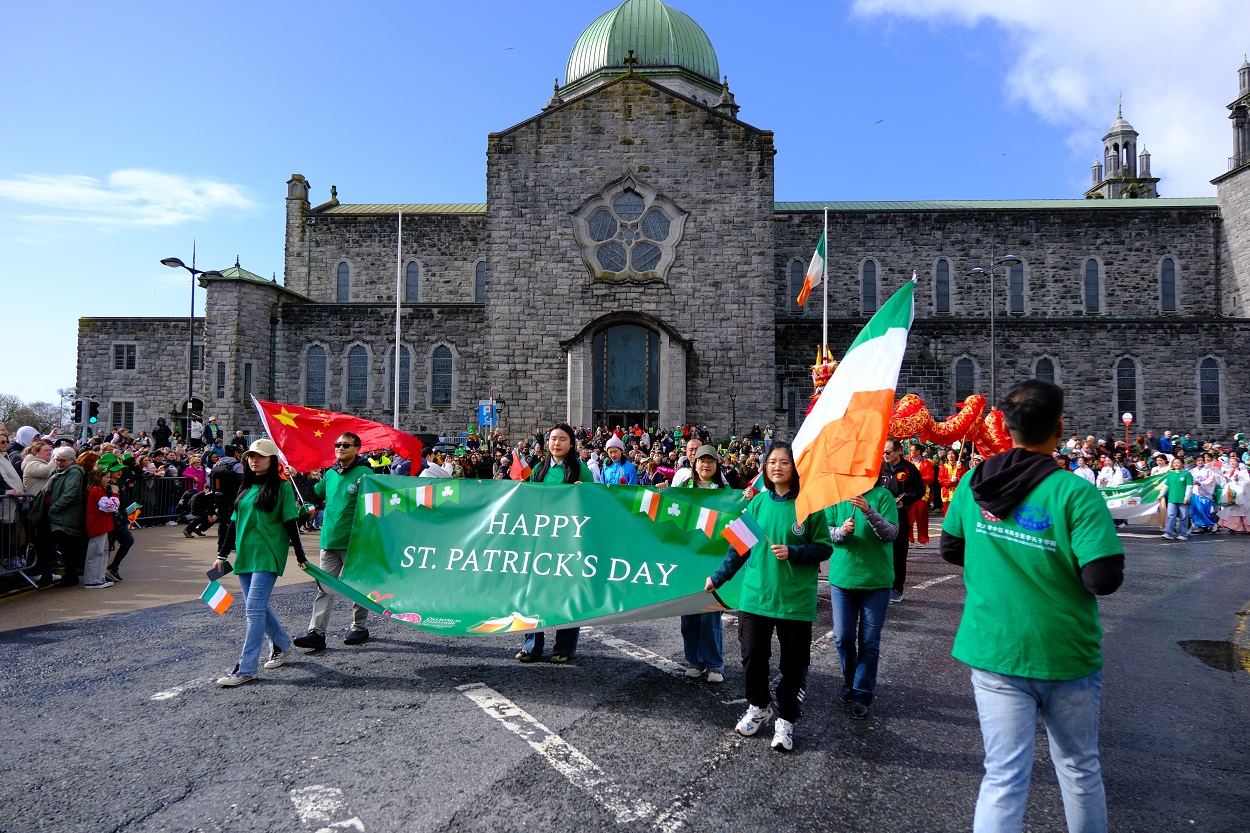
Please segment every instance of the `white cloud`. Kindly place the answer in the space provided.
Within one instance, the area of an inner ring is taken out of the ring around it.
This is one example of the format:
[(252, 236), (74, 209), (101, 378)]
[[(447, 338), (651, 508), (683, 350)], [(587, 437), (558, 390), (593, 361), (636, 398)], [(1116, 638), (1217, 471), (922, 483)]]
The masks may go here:
[(1124, 92), (1124, 115), (1139, 132), (1141, 144), (1152, 152), (1152, 174), (1164, 178), (1159, 187), (1165, 196), (1198, 196), (1214, 192), (1208, 181), (1226, 170), (1233, 140), (1225, 106), (1237, 96), (1237, 69), (1250, 45), (1250, 4), (1242, 0), (1083, 0), (854, 0), (853, 13), (865, 19), (897, 17), (970, 27), (985, 23), (997, 24), (1006, 61), (1005, 88), (1010, 99), (1023, 102), (1043, 119), (1071, 130), (1070, 146), (1086, 154), (1090, 165), (1100, 153), (1102, 136), (1115, 117), (1117, 93)]
[(255, 206), (239, 186), (207, 179), (197, 179), (145, 169), (124, 169), (109, 174), (104, 181), (86, 175), (20, 175), (10, 179), (0, 179), (0, 198), (44, 210), (40, 213), (21, 214), (19, 219), (34, 223), (80, 223), (102, 228), (171, 226), (191, 220), (204, 220), (223, 211), (250, 212)]

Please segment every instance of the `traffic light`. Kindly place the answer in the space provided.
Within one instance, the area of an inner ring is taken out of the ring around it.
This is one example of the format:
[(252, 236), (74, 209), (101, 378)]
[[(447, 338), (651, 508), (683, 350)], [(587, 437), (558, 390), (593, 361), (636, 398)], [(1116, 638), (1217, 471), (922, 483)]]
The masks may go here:
[(99, 403), (92, 399), (89, 403), (89, 417), (88, 422), (93, 425), (98, 423), (99, 411)]
[(83, 399), (75, 399), (73, 405), (73, 420), (74, 424), (81, 424), (83, 420)]

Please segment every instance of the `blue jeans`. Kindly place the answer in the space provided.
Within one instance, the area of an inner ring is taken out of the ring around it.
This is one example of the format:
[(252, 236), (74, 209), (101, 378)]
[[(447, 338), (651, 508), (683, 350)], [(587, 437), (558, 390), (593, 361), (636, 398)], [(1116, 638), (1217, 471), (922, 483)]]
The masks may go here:
[(277, 578), (276, 572), (238, 573), (245, 604), (246, 632), (237, 674), (256, 677), (259, 669), (260, 653), (267, 635), (272, 646), (283, 652), (291, 647), (292, 640), (268, 604)]
[(135, 539), (129, 528), (129, 523), (113, 531), (113, 539), (117, 546), (117, 550), (111, 561), (110, 566), (117, 568), (133, 546)]
[(683, 639), (685, 660), (690, 667), (708, 671), (724, 672), (722, 641), (723, 637), (722, 614), (718, 612), (684, 615), (680, 617), (680, 628)]
[[(556, 638), (553, 653), (571, 656), (575, 655), (579, 638), (580, 628), (565, 628), (556, 630)], [(542, 655), (545, 642), (545, 633), (540, 629), (529, 633), (524, 637), (523, 650), (538, 656)]]
[(1185, 539), (1189, 534), (1189, 505), (1168, 503), (1164, 534), (1175, 535)]
[(869, 590), (848, 590), (830, 585), (834, 642), (844, 673), (844, 692), (850, 695), (852, 701), (871, 704), (874, 692), (879, 661), (881, 633), (890, 599), (891, 587)]
[(1098, 728), (1102, 671), (1072, 681), (1051, 681), (1005, 675), (973, 668), (971, 676), (985, 748), (985, 774), (980, 787), (974, 822), (974, 833), (1000, 833), (1020, 830), (1025, 812), (1033, 762), (1037, 719), (1040, 712), (1048, 734), (1050, 752), (1062, 793), (1069, 833), (1105, 833), (1108, 828), (1105, 794), (1102, 780), (1098, 746)]

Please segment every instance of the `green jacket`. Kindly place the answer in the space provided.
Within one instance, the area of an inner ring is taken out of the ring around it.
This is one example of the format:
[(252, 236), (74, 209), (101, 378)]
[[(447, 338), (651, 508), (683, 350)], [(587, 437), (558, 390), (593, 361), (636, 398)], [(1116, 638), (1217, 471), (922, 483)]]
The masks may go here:
[(320, 538), (320, 547), (325, 550), (344, 550), (348, 548), (355, 514), (361, 476), (373, 472), (366, 457), (358, 455), (345, 469), (338, 462), (323, 475), (314, 487), (314, 493), (319, 500), (325, 500), (325, 505)]
[(52, 531), (74, 536), (85, 537), (86, 533), (85, 518), (86, 478), (84, 470), (75, 463), (52, 476), (50, 484), (51, 488), (51, 502), (48, 508), (48, 519)]

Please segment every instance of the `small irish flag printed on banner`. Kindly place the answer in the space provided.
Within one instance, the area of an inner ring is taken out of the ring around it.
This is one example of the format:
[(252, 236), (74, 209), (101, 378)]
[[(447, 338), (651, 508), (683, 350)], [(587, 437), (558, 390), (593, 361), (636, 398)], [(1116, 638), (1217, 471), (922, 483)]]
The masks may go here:
[(725, 527), (721, 533), (729, 542), (740, 556), (746, 556), (757, 543), (766, 536), (763, 530), (751, 514), (745, 513)]
[(424, 486), (415, 489), (414, 496), (414, 506), (422, 506), (428, 508), (433, 508), (434, 492), (435, 487), (431, 486)]
[(693, 528), (703, 532), (707, 537), (712, 538), (715, 525), (720, 513), (706, 507), (700, 507), (698, 516), (694, 524)]
[(661, 497), (658, 492), (647, 490), (641, 490), (638, 495), (635, 505), (635, 511), (648, 515), (654, 521), (656, 519)]
[(201, 596), (202, 600), (219, 615), (224, 614), (232, 604), (234, 599), (230, 593), (216, 581), (211, 581)]
[(372, 493), (367, 493), (363, 496), (364, 510), (366, 514), (381, 518), (382, 514), (382, 496), (380, 492), (374, 492)]

